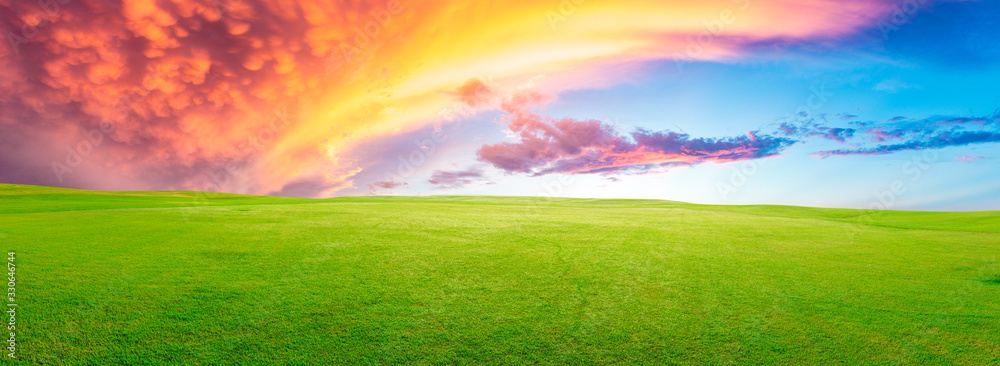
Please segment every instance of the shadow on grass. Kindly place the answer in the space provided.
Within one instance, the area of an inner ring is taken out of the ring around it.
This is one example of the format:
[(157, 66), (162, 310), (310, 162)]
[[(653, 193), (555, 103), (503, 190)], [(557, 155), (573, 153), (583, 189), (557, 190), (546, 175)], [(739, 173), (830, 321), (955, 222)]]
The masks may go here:
[(989, 285), (995, 285), (1000, 286), (1000, 274), (995, 275), (982, 278), (979, 280)]

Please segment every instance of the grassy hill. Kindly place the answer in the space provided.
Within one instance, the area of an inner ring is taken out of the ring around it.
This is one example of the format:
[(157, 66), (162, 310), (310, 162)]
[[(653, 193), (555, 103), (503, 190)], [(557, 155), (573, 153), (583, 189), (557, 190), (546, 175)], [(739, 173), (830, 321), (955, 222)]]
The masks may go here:
[(711, 206), (652, 200), (553, 199), (525, 197), (352, 197), (318, 200), (184, 192), (100, 192), (0, 184), (0, 246), (17, 252), (18, 352), (21, 364), (83, 365), (242, 364), (760, 364), (997, 364), (1000, 350), (1000, 213), (881, 212), (776, 206)]

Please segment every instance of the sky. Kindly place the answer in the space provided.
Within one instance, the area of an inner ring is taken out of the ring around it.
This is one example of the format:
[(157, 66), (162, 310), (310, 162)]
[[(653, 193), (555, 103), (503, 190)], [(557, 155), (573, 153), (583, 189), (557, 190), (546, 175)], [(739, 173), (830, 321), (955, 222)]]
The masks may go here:
[(518, 196), (662, 199), (711, 204), (767, 204), (905, 210), (1000, 210), (1000, 31), (996, 33), (1000, 3), (989, 1), (927, 0), (489, 1), (111, 0), (0, 1), (0, 25), (6, 41), (0, 48), (0, 182), (101, 190), (189, 190), (319, 198), (358, 195), (513, 195)]

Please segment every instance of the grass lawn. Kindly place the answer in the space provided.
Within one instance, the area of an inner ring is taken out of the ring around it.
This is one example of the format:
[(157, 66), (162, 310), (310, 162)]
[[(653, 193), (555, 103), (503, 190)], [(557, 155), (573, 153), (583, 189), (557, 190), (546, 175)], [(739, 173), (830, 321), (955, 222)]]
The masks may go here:
[(21, 364), (83, 365), (346, 364), (938, 364), (998, 365), (1000, 356), (1000, 212), (956, 213), (882, 212), (773, 206), (710, 206), (651, 200), (550, 199), (518, 197), (358, 197), (316, 200), (171, 192), (99, 192), (0, 184), (0, 243), (5, 251), (16, 251), (18, 356)]

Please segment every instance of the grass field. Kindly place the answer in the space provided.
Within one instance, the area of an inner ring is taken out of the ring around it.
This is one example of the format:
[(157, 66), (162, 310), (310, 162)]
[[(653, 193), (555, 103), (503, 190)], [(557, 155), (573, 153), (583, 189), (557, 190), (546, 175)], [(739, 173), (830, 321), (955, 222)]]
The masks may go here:
[(544, 199), (520, 197), (359, 197), (315, 200), (170, 192), (99, 192), (0, 184), (0, 245), (16, 252), (18, 355), (20, 363), (61, 365), (264, 364), (934, 364), (998, 365), (1000, 356), (1000, 212), (957, 213), (881, 212), (772, 206), (710, 206), (651, 200)]

